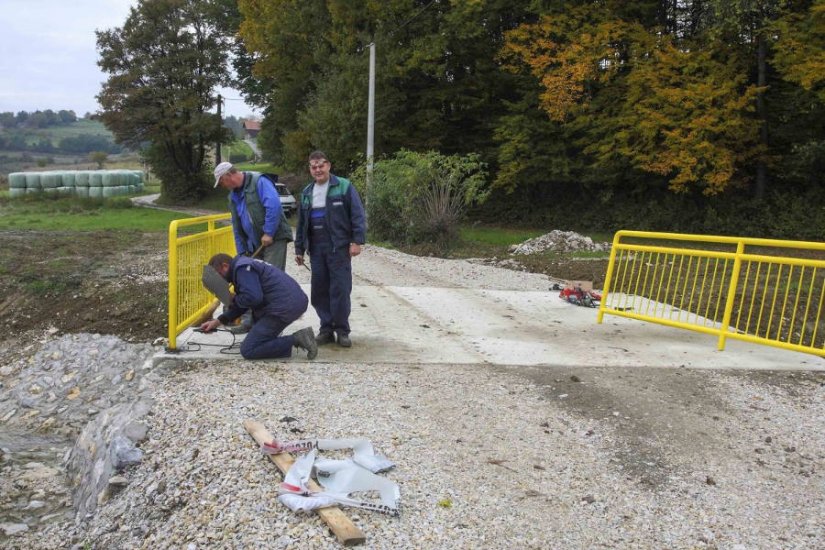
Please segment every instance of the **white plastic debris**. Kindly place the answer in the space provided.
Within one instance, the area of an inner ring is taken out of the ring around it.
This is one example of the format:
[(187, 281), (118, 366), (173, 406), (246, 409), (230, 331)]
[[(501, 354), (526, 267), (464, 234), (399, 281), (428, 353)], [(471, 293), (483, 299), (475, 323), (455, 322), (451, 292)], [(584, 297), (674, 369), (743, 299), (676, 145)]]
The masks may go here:
[(375, 453), (370, 441), (365, 439), (315, 439), (313, 440), (300, 440), (284, 442), (272, 441), (261, 446), (263, 452), (267, 454), (277, 454), (281, 452), (305, 452), (313, 449), (324, 450), (336, 450), (353, 449), (352, 461), (374, 473), (384, 472), (394, 467), (393, 463), (383, 456)]
[[(279, 488), (279, 501), (294, 511), (308, 511), (333, 505), (355, 507), (397, 516), (400, 511), (400, 490), (398, 484), (377, 475), (372, 471), (385, 471), (395, 465), (381, 455), (376, 455), (369, 441), (361, 439), (351, 440), (308, 440), (280, 443), (276, 441), (262, 445), (262, 450), (269, 455), (288, 451), (297, 452), (309, 450), (306, 454), (296, 459)], [(344, 460), (316, 459), (317, 450), (340, 450), (350, 448), (354, 450), (353, 458)], [(372, 493), (379, 494), (380, 502), (350, 498), (351, 493)], [(319, 485), (325, 490), (313, 492), (308, 485), (314, 467)]]

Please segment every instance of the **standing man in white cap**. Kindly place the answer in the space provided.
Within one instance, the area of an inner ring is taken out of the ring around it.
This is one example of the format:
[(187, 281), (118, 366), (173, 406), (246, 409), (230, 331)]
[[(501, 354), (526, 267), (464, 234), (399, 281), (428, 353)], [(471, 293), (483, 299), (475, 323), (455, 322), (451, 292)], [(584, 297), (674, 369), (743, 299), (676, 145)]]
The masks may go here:
[(228, 201), (231, 214), (237, 254), (251, 256), (260, 246), (264, 246), (259, 258), (283, 271), (285, 271), (287, 245), (293, 238), (291, 229), (283, 212), (281, 202), (274, 182), (266, 175), (256, 172), (239, 172), (230, 162), (222, 162), (214, 169), (215, 187), (221, 186), (229, 191)]

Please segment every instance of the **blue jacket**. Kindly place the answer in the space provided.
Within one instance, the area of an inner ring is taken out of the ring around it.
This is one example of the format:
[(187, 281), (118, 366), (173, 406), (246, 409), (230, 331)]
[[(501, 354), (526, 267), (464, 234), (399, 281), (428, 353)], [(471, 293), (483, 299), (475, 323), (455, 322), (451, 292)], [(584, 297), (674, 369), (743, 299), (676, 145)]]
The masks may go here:
[[(349, 180), (330, 174), (329, 186), (326, 199), (326, 220), (328, 229), (331, 235), (333, 248), (347, 247), (352, 243), (364, 244), (367, 230), (365, 212), (359, 195)], [(313, 181), (302, 190), (299, 208), (299, 215), (294, 245), (296, 255), (303, 256), (305, 251), (309, 248), (309, 232), (314, 185)]]
[(273, 182), (266, 176), (256, 172), (244, 172), (244, 181), (242, 186), (229, 192), (229, 208), (232, 218), (237, 254), (251, 254), (261, 245), (261, 237), (265, 234), (272, 235), (274, 240), (292, 241), (292, 231), (283, 213), (280, 198)]
[(248, 309), (252, 309), (254, 319), (258, 319), (266, 315), (272, 315), (288, 322), (292, 322), (305, 312), (308, 306), (308, 298), (297, 282), (284, 272), (263, 261), (242, 256), (236, 256), (230, 264), (229, 280), (235, 287), (235, 298), (228, 311), (217, 318), (225, 325), (238, 318)]

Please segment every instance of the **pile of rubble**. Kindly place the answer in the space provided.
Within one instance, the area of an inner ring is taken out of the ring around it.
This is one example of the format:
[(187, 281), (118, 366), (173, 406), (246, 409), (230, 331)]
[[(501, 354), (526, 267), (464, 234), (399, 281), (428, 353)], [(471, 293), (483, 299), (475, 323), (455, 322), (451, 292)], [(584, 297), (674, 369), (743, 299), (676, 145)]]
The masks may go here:
[(553, 230), (551, 232), (529, 240), (517, 245), (512, 245), (509, 249), (510, 254), (533, 254), (550, 250), (560, 252), (583, 251), (609, 251), (611, 244), (606, 242), (596, 243), (590, 238), (572, 231), (567, 231)]

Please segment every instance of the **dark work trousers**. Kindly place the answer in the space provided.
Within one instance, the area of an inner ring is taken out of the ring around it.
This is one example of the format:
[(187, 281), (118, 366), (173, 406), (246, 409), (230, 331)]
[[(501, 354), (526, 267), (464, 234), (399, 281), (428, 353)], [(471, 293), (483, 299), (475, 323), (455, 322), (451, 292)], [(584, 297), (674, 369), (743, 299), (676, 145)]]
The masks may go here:
[(241, 355), (246, 359), (283, 358), (291, 356), (294, 339), (292, 335), (280, 336), (282, 332), (290, 323), (270, 314), (256, 320), (241, 345)]
[(331, 241), (325, 229), (319, 229), (314, 219), (310, 240), (311, 284), (311, 302), (320, 320), (320, 333), (330, 333), (335, 332), (346, 335), (350, 333), (349, 317), (351, 310), (350, 296), (352, 288), (352, 275), (351, 260), (348, 247), (341, 247), (333, 250)]
[(278, 268), (282, 271), (285, 271), (287, 246), (289, 241), (281, 239), (277, 240), (274, 240), (271, 245), (264, 247), (259, 256), (260, 259)]

